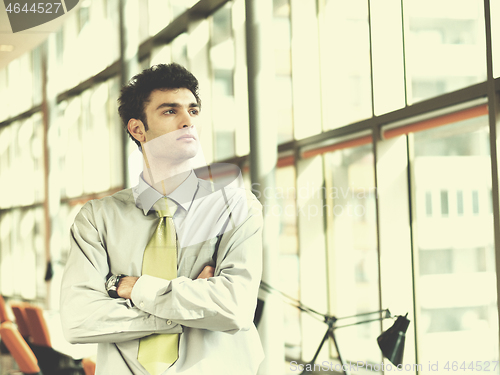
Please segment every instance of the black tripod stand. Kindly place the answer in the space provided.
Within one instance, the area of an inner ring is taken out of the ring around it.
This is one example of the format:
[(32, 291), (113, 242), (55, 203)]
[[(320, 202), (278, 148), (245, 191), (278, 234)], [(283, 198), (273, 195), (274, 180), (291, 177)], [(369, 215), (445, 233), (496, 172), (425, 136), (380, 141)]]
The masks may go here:
[[(323, 346), (329, 337), (332, 338), (338, 357), (342, 367), (342, 370), (345, 375), (349, 375), (347, 371), (347, 367), (339, 349), (334, 330), (340, 328), (362, 324), (363, 324), (375, 321), (379, 321), (391, 317), (391, 315), (388, 309), (377, 311), (366, 313), (358, 314), (350, 316), (340, 318), (336, 318), (335, 316), (324, 315), (324, 320), (328, 327), (326, 332), (316, 351), (314, 356), (301, 374), (305, 375), (313, 373), (309, 369), (313, 369), (317, 358)], [(336, 326), (335, 323), (340, 319), (345, 319), (380, 313), (385, 312), (385, 316), (382, 316), (374, 319), (370, 319), (340, 326)], [(307, 309), (302, 310), (307, 312)]]

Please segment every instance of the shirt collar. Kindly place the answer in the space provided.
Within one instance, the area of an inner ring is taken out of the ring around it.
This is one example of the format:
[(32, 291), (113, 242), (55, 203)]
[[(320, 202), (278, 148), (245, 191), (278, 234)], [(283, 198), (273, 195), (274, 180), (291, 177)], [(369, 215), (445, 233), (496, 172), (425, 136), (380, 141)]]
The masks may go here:
[[(188, 211), (198, 189), (198, 180), (195, 173), (192, 170), (188, 177), (171, 193), (166, 195), (186, 211)], [(133, 188), (133, 192), (135, 203), (138, 208), (143, 210), (144, 215), (148, 215), (153, 206), (163, 195), (148, 184), (144, 179), (141, 172), (138, 185)]]

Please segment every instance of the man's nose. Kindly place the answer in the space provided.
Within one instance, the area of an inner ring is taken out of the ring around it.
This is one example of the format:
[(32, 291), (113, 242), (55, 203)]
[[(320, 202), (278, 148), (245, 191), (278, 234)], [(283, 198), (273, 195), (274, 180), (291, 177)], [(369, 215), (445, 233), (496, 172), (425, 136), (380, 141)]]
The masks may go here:
[(183, 115), (182, 120), (179, 127), (182, 128), (189, 127), (193, 126), (192, 118), (189, 112), (185, 111), (187, 112), (183, 112)]

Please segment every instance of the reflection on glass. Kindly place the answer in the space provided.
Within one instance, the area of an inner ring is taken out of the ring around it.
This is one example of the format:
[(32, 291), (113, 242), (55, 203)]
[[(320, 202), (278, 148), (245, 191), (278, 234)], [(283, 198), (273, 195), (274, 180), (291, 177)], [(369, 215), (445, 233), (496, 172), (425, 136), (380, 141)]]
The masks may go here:
[(407, 95), (409, 104), (459, 89), (477, 83), (486, 79), (486, 56), (483, 0), (403, 0), (403, 11), (405, 18), (405, 55), (407, 78)]
[[(6, 68), (2, 68), (4, 69), (0, 69), (0, 102), (3, 103), (8, 103), (9, 99), (12, 94), (9, 90), (8, 83), (8, 69)], [(9, 110), (3, 106), (0, 110), (0, 121), (2, 121), (8, 118), (9, 116)]]
[(13, 295), (13, 291), (12, 274), (13, 270), (12, 263), (12, 248), (13, 250), (12, 241), (13, 241), (12, 236), (13, 229), (12, 216), (13, 216), (12, 211), (7, 211), (0, 216), (0, 247), (1, 251), (0, 258), (0, 290), (2, 295), (7, 296)]
[(8, 126), (2, 129), (0, 133), (0, 178), (4, 181), (10, 181), (10, 183), (4, 183), (0, 185), (0, 208), (20, 206), (26, 206), (41, 202), (44, 198), (43, 152), (43, 126), (40, 113), (37, 113), (27, 119), (12, 123)]
[[(177, 17), (181, 14), (187, 9), (193, 6), (198, 0), (170, 0), (170, 5), (171, 5), (173, 18)], [(161, 0), (164, 1), (166, 0)]]
[(293, 107), (291, 67), (291, 34), (290, 11), (290, 5), (289, 0), (273, 0), (273, 28), (275, 72), (275, 78), (276, 92), (280, 94), (275, 97), (276, 101), (273, 106), (277, 114), (276, 118), (278, 122), (277, 127), (278, 144), (284, 143), (293, 140)]
[(33, 96), (32, 98), (33, 85), (32, 52), (28, 52), (8, 64), (7, 69), (7, 78), (6, 83), (8, 83), (7, 94), (7, 105), (2, 106), (2, 111), (6, 111), (10, 116), (14, 116), (31, 108), (33, 104)]
[(403, 28), (401, 14), (401, 0), (386, 0), (382, 2), (378, 1), (370, 1), (370, 14), (371, 30), (372, 50), (374, 105), (374, 115), (380, 115), (401, 108), (405, 106), (405, 98), (403, 44)]
[[(379, 286), (377, 240), (373, 154), (371, 144), (332, 152), (325, 155), (325, 168), (326, 184), (325, 195), (327, 202), (327, 228), (330, 311), (336, 316), (341, 317), (379, 310)], [(337, 330), (336, 333), (343, 355), (347, 360), (356, 361), (360, 360), (380, 363), (381, 355), (375, 340), (380, 333), (380, 323), (369, 323)], [(355, 320), (350, 320), (345, 323), (351, 323)]]
[[(62, 62), (55, 59), (48, 60), (57, 65), (50, 68), (53, 73), (50, 77), (56, 82), (52, 83), (57, 87), (57, 92), (61, 92), (76, 85), (101, 71), (119, 59), (119, 14), (116, 1), (94, 1), (84, 1), (77, 12), (69, 12), (63, 25), (62, 42), (59, 47), (62, 53)], [(137, 13), (133, 14), (134, 20), (125, 12), (125, 24), (136, 24)]]
[(183, 66), (188, 67), (188, 58), (187, 45), (188, 35), (185, 33), (178, 35), (171, 43), (171, 48), (172, 62), (175, 62)]
[[(416, 276), (417, 310), (416, 320), (419, 363), (439, 363), (439, 373), (446, 373), (443, 367), (447, 361), (456, 361), (460, 365), (465, 362), (467, 367), (473, 361), (498, 361), (498, 319), (493, 238), (493, 220), (491, 206), (491, 175), (488, 126), (487, 115), (438, 128), (413, 134), (414, 157), (413, 178), (415, 217)], [(425, 367), (423, 373), (436, 374)], [(499, 373), (498, 369), (487, 373)]]
[[(279, 214), (280, 218), (279, 246), (280, 284), (277, 288), (286, 294), (298, 300), (300, 299), (299, 284), (299, 263), (297, 225), (296, 188), (296, 183), (295, 169), (292, 165), (276, 169), (276, 195), (278, 206), (273, 214)], [(301, 358), (301, 341), (300, 310), (289, 305), (285, 305), (284, 310), (285, 354), (288, 358), (292, 358), (296, 359)]]
[(119, 90), (119, 79), (116, 77), (84, 91), (81, 95), (60, 103), (58, 107), (60, 114), (49, 139), (49, 145), (53, 159), (52, 166), (51, 176), (58, 180), (53, 183), (61, 188), (61, 194), (63, 198), (71, 198), (92, 193), (109, 191), (111, 189), (122, 186), (123, 182), (122, 153), (122, 144), (123, 130), (116, 108), (116, 100)]
[(156, 34), (168, 25), (171, 20), (171, 9), (169, 1), (163, 0), (149, 0), (147, 6), (148, 4), (148, 27), (149, 35), (152, 36)]
[(211, 39), (210, 56), (213, 75), (213, 95), (212, 100), (213, 108), (212, 115), (213, 113), (215, 152), (215, 160), (221, 160), (235, 156), (235, 120), (237, 117), (234, 111), (235, 106), (234, 89), (234, 79), (235, 57), (234, 42), (232, 34), (232, 23), (230, 2), (212, 15), (212, 32)]
[(61, 103), (60, 106), (65, 107), (63, 120), (59, 122), (59, 128), (60, 138), (55, 139), (55, 144), (49, 146), (58, 149), (58, 155), (60, 159), (60, 163), (64, 172), (60, 177), (65, 179), (60, 182), (62, 187), (62, 197), (76, 197), (83, 194), (83, 154), (81, 128), (81, 115), (82, 109), (80, 96), (70, 99), (68, 103)]
[(500, 77), (500, 0), (490, 0), (491, 18), (492, 49), (493, 65), (493, 74), (494, 78)]
[(4, 295), (30, 300), (45, 297), (45, 284), (44, 280), (46, 263), (45, 258), (44, 240), (45, 234), (44, 230), (43, 207), (37, 207), (29, 210), (15, 209), (11, 210), (0, 218), (0, 247), (1, 251), (0, 262), (0, 292)]
[(356, 0), (346, 1), (326, 0), (324, 7), (321, 11), (320, 39), (323, 114), (323, 129), (327, 130), (339, 127), (372, 116), (370, 50), (368, 14), (368, 0)]

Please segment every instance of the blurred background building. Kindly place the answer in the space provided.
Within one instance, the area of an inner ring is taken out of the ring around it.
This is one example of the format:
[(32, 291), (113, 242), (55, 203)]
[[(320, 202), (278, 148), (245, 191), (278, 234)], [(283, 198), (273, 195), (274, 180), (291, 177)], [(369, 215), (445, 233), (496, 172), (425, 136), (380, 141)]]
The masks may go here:
[[(321, 312), (341, 317), (387, 308), (411, 319), (405, 350), (405, 364), (422, 364), (422, 373), (447, 373), (445, 362), (468, 365), (481, 360), (484, 372), (499, 374), (499, 316), (500, 234), (498, 138), (500, 79), (500, 0), (266, 0), (270, 12), (252, 20), (269, 32), (264, 37), (271, 53), (258, 56), (259, 69), (271, 71), (267, 96), (254, 98), (255, 62), (254, 30), (246, 20), (256, 0), (84, 0), (41, 42), (12, 59), (8, 47), (0, 48), (0, 292), (6, 300), (26, 300), (57, 311), (61, 273), (69, 250), (69, 227), (85, 201), (105, 196), (137, 183), (138, 155), (135, 144), (126, 137), (116, 109), (120, 87), (141, 70), (157, 63), (178, 62), (192, 71), (200, 80), (203, 114), (202, 145), (207, 162), (237, 163), (249, 188), (265, 203), (265, 215), (278, 221), (277, 230), (266, 236), (267, 281), (275, 288)], [(268, 356), (262, 375), (294, 374), (289, 363), (310, 361), (324, 333), (325, 325), (282, 300), (262, 293), (263, 298), (276, 298), (270, 315), (282, 325), (260, 327)], [(337, 330), (338, 343), (348, 361), (379, 364), (383, 361), (375, 338), (392, 323), (383, 321)], [(273, 161), (265, 191), (259, 190), (260, 182), (252, 178), (252, 153), (261, 153)], [(271, 147), (251, 139), (256, 127), (269, 132)], [(265, 124), (254, 124), (251, 109), (256, 106), (269, 115)], [(332, 345), (324, 347), (319, 359), (336, 363), (336, 353)], [(430, 371), (429, 364), (438, 362), (440, 371)], [(0, 45), (9, 33), (0, 34)], [(410, 365), (404, 372), (417, 373)]]

